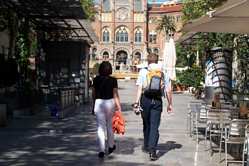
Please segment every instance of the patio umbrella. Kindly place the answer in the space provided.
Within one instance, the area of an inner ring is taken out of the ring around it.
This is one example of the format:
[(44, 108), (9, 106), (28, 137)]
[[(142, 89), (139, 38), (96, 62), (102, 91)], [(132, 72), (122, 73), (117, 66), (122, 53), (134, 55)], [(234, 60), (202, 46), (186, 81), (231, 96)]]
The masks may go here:
[(241, 18), (245, 17), (249, 17), (249, 11), (248, 13), (249, 4), (249, 0), (228, 0), (225, 4), (215, 10), (212, 14), (213, 17), (241, 17)]
[(249, 4), (249, 0), (228, 0), (225, 4), (213, 11), (207, 13), (207, 15), (195, 20), (190, 21), (186, 24), (185, 25), (182, 30), (184, 31), (201, 32), (214, 32), (229, 33), (233, 33), (244, 34), (249, 33), (249, 10), (248, 12)]
[(226, 17), (214, 17), (204, 16), (200, 18), (189, 22), (186, 24), (184, 26), (182, 30), (188, 32), (188, 31), (197, 32), (213, 32), (228, 33), (232, 33), (245, 34), (249, 33), (249, 17), (247, 18)]
[(163, 54), (163, 65), (164, 71), (166, 71), (170, 79), (171, 80), (175, 80), (176, 78), (175, 66), (176, 62), (176, 56), (175, 43), (173, 39), (174, 38), (170, 38), (168, 42), (167, 40), (165, 43)]
[[(176, 80), (175, 63), (176, 65), (176, 56), (175, 43), (173, 39), (174, 38), (170, 38), (170, 39), (165, 41), (165, 44), (163, 54), (163, 67), (165, 74), (166, 72), (170, 80), (169, 85), (168, 85), (166, 90), (169, 92), (168, 95), (169, 100), (169, 104), (172, 104), (172, 80)], [(168, 105), (167, 112), (169, 112), (169, 113), (173, 111), (171, 105)]]

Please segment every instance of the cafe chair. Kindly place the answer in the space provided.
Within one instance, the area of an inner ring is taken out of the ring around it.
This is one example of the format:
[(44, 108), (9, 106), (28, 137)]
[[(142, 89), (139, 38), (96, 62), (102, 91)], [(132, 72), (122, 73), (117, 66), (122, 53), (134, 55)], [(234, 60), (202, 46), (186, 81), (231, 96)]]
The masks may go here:
[[(196, 140), (198, 144), (199, 142), (199, 132), (201, 128), (206, 128), (207, 117), (207, 113), (205, 105), (201, 103), (197, 103), (191, 102), (190, 101), (189, 106), (190, 128), (190, 136), (192, 137), (194, 133), (196, 136)], [(206, 139), (206, 134), (205, 136), (205, 141)]]
[(244, 151), (243, 149), (242, 159), (241, 161), (229, 159), (229, 162), (228, 159), (228, 145), (244, 145), (245, 141), (245, 129), (248, 124), (249, 124), (249, 120), (245, 119), (236, 119), (232, 120), (229, 126), (229, 128), (225, 128), (225, 162), (226, 166), (228, 165), (228, 162), (241, 163), (244, 165)]
[(207, 118), (207, 126), (206, 131), (208, 134), (210, 146), (211, 156), (213, 153), (213, 148), (214, 148), (212, 144), (213, 140), (213, 138), (217, 138), (218, 141), (218, 138), (220, 142), (219, 151), (220, 154), (221, 150), (221, 146), (222, 136), (224, 132), (224, 127), (225, 125), (230, 123), (231, 117), (231, 113), (227, 111), (223, 111), (219, 109), (210, 108), (208, 109)]

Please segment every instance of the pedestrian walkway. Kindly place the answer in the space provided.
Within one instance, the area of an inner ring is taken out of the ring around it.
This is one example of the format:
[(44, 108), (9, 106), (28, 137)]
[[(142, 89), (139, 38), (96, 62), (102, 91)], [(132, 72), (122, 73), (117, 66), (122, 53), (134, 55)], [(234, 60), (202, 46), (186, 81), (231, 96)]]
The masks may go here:
[(136, 90), (134, 79), (129, 81), (119, 81), (120, 92), (120, 96), (122, 103), (123, 112), (126, 120), (126, 132), (124, 136), (116, 136), (116, 141), (117, 149), (112, 155), (108, 156), (103, 160), (99, 160), (97, 156), (96, 135), (96, 126), (95, 117), (91, 115), (89, 106), (80, 107), (75, 110), (74, 114), (61, 120), (52, 119), (50, 118), (46, 119), (39, 117), (22, 117), (16, 118), (5, 128), (0, 128), (0, 166), (19, 165), (42, 166), (46, 165), (71, 166), (143, 166), (145, 165), (150, 166), (215, 166), (224, 165), (224, 162), (220, 164), (218, 154), (215, 154), (211, 157), (203, 141), (197, 146), (195, 141), (187, 135), (186, 128), (187, 103), (191, 100), (192, 96), (185, 94), (176, 94), (173, 96), (174, 111), (173, 115), (163, 112), (161, 120), (159, 145), (158, 149), (159, 159), (156, 161), (150, 161), (148, 155), (142, 152), (141, 148), (143, 143), (142, 124), (141, 118), (132, 112), (131, 104), (134, 102)]

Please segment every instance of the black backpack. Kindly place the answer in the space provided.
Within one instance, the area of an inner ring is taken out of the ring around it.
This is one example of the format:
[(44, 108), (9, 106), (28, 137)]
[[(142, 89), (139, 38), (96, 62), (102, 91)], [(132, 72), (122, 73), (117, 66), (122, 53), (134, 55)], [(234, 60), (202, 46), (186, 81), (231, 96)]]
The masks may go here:
[(147, 75), (147, 85), (144, 89), (144, 94), (146, 97), (153, 98), (161, 98), (159, 97), (163, 96), (164, 84), (164, 75), (162, 71), (158, 70), (148, 70)]

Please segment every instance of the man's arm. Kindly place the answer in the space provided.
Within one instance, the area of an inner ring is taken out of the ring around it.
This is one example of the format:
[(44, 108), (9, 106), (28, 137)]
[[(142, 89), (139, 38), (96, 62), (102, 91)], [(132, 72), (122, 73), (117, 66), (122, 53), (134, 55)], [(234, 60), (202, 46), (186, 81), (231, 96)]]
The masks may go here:
[(137, 91), (135, 103), (139, 103), (140, 102), (140, 98), (142, 93), (142, 86), (138, 85), (137, 87)]

